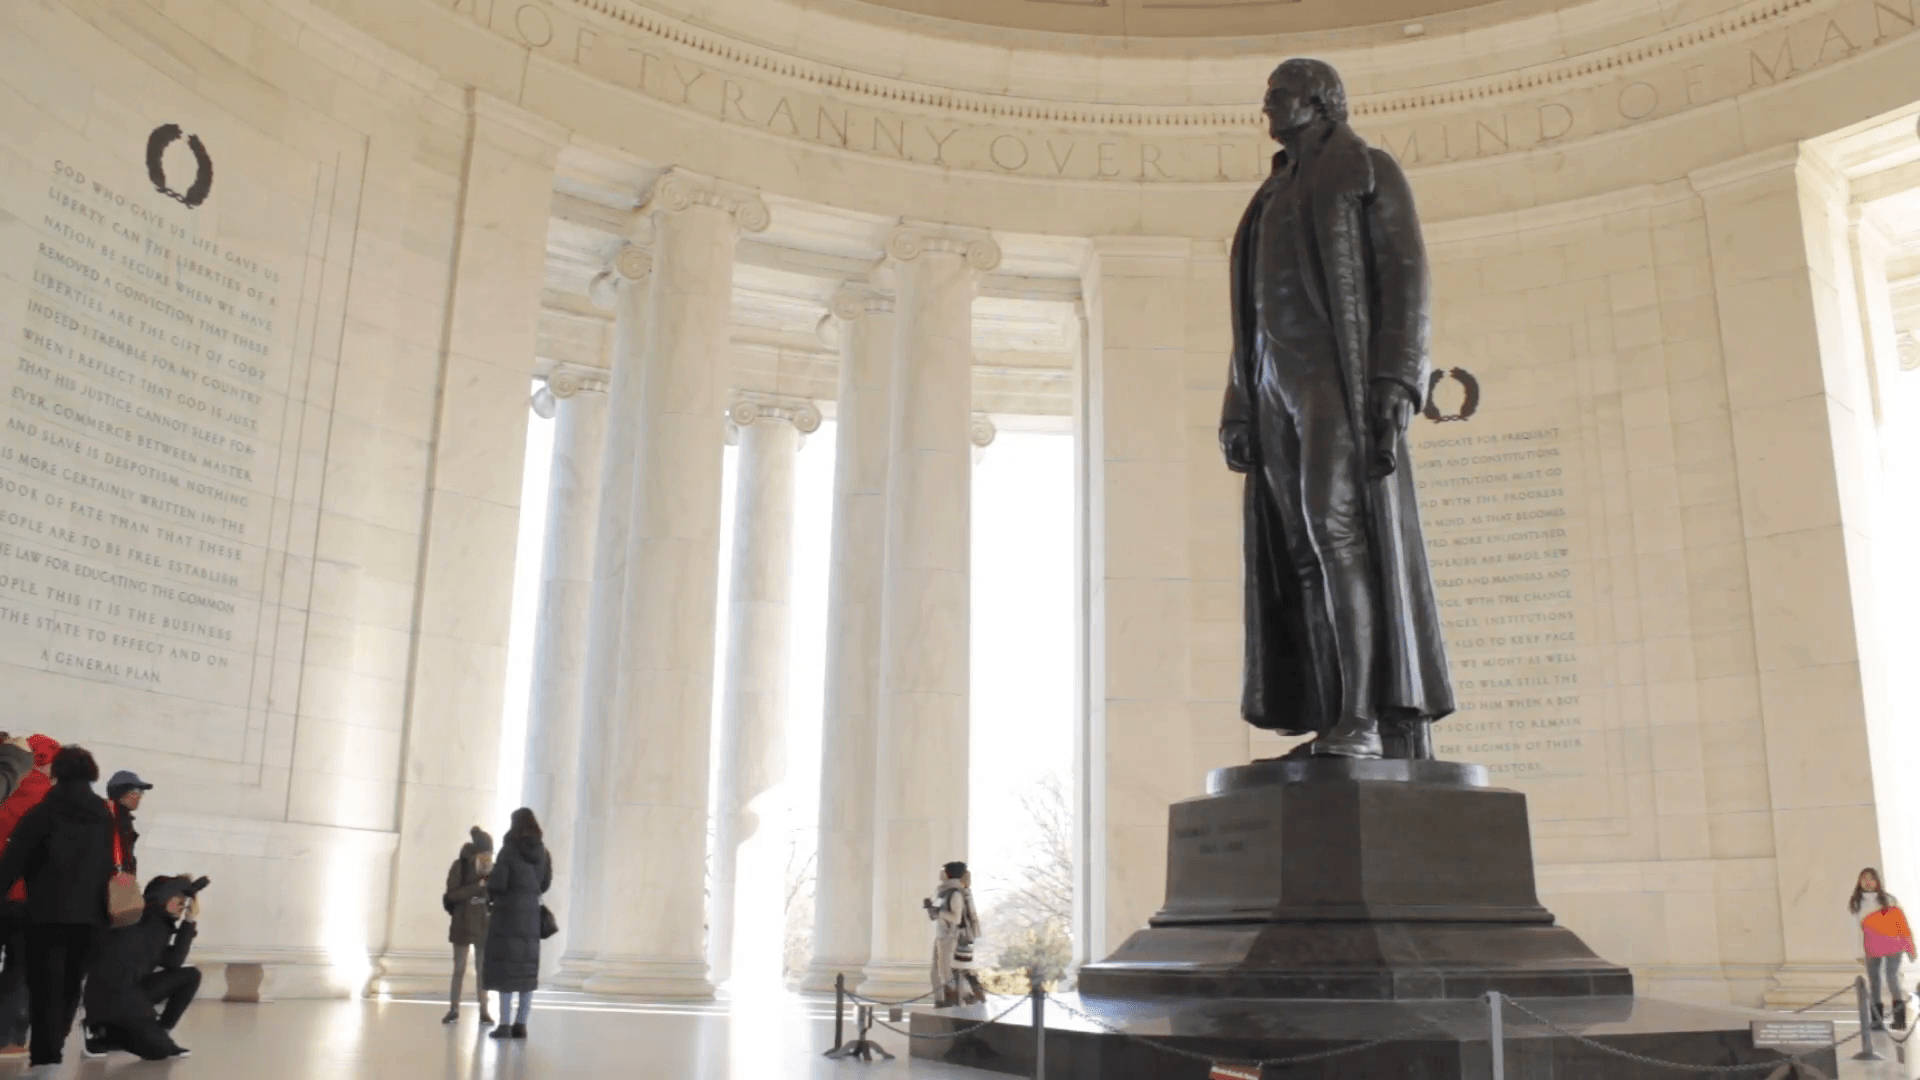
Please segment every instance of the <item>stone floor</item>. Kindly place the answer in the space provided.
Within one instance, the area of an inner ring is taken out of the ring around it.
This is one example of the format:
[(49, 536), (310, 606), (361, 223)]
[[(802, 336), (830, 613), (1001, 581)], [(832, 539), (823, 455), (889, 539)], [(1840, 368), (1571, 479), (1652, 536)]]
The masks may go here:
[[(819, 1056), (832, 1042), (832, 1002), (782, 996), (708, 1004), (648, 1004), (542, 993), (536, 996), (529, 1037), (524, 1043), (487, 1040), (469, 1001), (457, 1025), (443, 1026), (444, 1000), (284, 1001), (261, 1006), (196, 1002), (175, 1037), (194, 1052), (189, 1059), (147, 1064), (122, 1053), (91, 1061), (82, 1058), (76, 1033), (60, 1071), (31, 1074), (62, 1078), (271, 1078), (275, 1080), (551, 1080), (623, 1077), (669, 1080), (823, 1080), (862, 1076), (879, 1080), (983, 1080), (992, 1074), (908, 1059), (903, 1037), (881, 1032), (881, 1042), (899, 1057), (891, 1063), (830, 1062)], [(0, 1080), (9, 1080), (26, 1069), (25, 1058), (0, 1058)]]
[[(91, 1061), (80, 1058), (76, 1037), (63, 1070), (44, 1075), (66, 1078), (210, 1078), (269, 1077), (279, 1080), (552, 1080), (617, 1077), (674, 1080), (828, 1080), (861, 1076), (873, 1080), (990, 1080), (997, 1075), (909, 1059), (903, 1037), (882, 1031), (878, 1041), (900, 1056), (889, 1063), (828, 1062), (819, 1054), (831, 1041), (832, 1001), (773, 996), (710, 1004), (648, 1004), (545, 993), (537, 997), (529, 1041), (503, 1044), (484, 1038), (470, 1003), (456, 1026), (441, 1026), (442, 1003), (424, 1000), (346, 1001), (286, 1001), (258, 1007), (205, 1001), (193, 1007), (178, 1036), (195, 1051), (190, 1059), (150, 1065), (122, 1054)], [(1888, 1061), (1866, 1064), (1842, 1058), (1841, 1080), (1920, 1080), (1920, 1042), (1911, 1063), (1901, 1063), (1882, 1042)], [(0, 1080), (10, 1080), (26, 1067), (22, 1059), (0, 1059)]]

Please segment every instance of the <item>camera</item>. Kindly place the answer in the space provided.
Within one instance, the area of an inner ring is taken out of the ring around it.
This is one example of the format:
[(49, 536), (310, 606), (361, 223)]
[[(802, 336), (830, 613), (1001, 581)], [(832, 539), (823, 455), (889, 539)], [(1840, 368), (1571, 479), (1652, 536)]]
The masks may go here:
[(201, 876), (190, 883), (184, 890), (184, 895), (188, 897), (193, 897), (209, 885), (212, 880), (206, 876)]

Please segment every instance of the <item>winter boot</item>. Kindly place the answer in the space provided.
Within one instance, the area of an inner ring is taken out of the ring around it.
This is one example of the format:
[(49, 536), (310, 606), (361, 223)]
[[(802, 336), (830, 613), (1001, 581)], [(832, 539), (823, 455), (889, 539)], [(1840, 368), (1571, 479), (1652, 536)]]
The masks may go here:
[(1892, 1025), (1895, 1030), (1905, 1030), (1907, 1026), (1907, 999), (1903, 995), (1896, 999), (1893, 1006)]
[(1885, 1009), (1883, 1004), (1876, 1000), (1872, 1005), (1870, 1026), (1872, 1030), (1886, 1030), (1885, 1021)]

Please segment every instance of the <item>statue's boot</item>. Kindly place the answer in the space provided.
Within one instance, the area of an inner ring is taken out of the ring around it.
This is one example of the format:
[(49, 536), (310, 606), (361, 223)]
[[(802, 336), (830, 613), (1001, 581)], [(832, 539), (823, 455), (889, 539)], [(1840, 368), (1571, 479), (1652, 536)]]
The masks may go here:
[(1357, 759), (1378, 759), (1384, 756), (1383, 743), (1377, 722), (1359, 717), (1350, 717), (1343, 720), (1332, 729), (1309, 743), (1313, 756)]
[(1314, 755), (1350, 758), (1381, 758), (1385, 751), (1376, 716), (1374, 687), (1378, 632), (1376, 597), (1367, 549), (1357, 545), (1348, 545), (1325, 552), (1329, 603), (1342, 703), (1339, 722), (1311, 743)]

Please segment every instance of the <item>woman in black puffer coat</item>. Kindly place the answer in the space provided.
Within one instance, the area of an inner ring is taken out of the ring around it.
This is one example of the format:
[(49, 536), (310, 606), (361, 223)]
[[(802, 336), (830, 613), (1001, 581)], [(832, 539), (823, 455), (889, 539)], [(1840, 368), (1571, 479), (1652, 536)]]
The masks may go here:
[[(543, 845), (542, 832), (531, 808), (516, 809), (487, 881), (491, 907), (482, 972), (484, 988), (500, 993), (500, 1024), (490, 1035), (494, 1038), (525, 1038), (532, 993), (537, 984), (540, 958), (542, 894), (552, 885), (551, 857)], [(510, 1008), (511, 994), (519, 994), (517, 1012)]]

